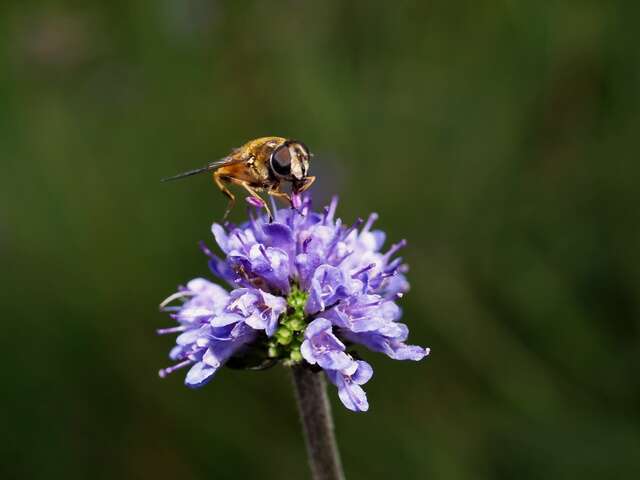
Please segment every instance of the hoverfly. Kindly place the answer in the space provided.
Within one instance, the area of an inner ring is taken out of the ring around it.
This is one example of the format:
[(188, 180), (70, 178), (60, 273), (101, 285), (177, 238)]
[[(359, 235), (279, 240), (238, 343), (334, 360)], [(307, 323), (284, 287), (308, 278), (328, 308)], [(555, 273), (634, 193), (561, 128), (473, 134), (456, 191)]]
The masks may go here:
[[(271, 196), (285, 199), (293, 206), (292, 198), (308, 189), (315, 180), (315, 176), (308, 176), (309, 162), (311, 155), (307, 147), (301, 142), (280, 137), (262, 137), (248, 142), (240, 147), (235, 149), (228, 155), (220, 160), (214, 161), (201, 168), (185, 172), (162, 180), (163, 182), (179, 179), (198, 174), (212, 172), (213, 180), (220, 190), (229, 199), (223, 222), (227, 218), (235, 203), (235, 196), (227, 187), (231, 184), (236, 184), (244, 188), (250, 195), (256, 205), (264, 206), (271, 222), (273, 217), (265, 201), (259, 196), (258, 192), (264, 191)], [(280, 189), (283, 182), (290, 182), (292, 196)]]

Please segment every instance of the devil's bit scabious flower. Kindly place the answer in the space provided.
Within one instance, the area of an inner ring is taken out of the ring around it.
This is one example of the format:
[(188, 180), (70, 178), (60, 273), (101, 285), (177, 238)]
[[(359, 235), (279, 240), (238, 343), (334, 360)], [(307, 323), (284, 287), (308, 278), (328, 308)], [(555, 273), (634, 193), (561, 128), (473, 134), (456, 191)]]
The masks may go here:
[(202, 278), (193, 279), (162, 303), (161, 308), (178, 322), (178, 326), (159, 330), (158, 333), (180, 333), (169, 356), (176, 364), (160, 371), (161, 378), (180, 368), (190, 366), (185, 382), (188, 387), (199, 387), (207, 383), (223, 365), (245, 368), (264, 368), (279, 362), (292, 366), (306, 363), (309, 368), (322, 369), (337, 388), (342, 403), (352, 411), (366, 411), (369, 405), (362, 386), (371, 378), (373, 371), (368, 363), (357, 358), (354, 349), (358, 344), (398, 360), (420, 360), (429, 354), (429, 349), (405, 344), (409, 329), (399, 321), (402, 312), (395, 302), (410, 288), (404, 274), (407, 268), (401, 258), (393, 256), (406, 244), (403, 240), (383, 252), (384, 233), (371, 228), (378, 216), (372, 213), (366, 222), (359, 220), (349, 227), (336, 217), (337, 198), (321, 213), (311, 212), (311, 198), (297, 199), (296, 209), (282, 209), (275, 212), (275, 221), (270, 223), (261, 215), (238, 227), (213, 224), (212, 231), (223, 256), (219, 257), (202, 244), (212, 273), (230, 286), (231, 292)]

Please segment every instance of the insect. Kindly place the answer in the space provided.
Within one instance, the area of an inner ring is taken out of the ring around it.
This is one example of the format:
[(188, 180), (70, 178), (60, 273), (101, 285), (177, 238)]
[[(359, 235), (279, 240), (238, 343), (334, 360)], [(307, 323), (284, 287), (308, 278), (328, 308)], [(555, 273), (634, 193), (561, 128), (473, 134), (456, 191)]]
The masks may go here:
[[(222, 220), (226, 220), (235, 203), (235, 196), (227, 187), (231, 184), (239, 185), (249, 193), (254, 204), (262, 206), (266, 209), (270, 222), (274, 219), (266, 203), (258, 193), (264, 191), (269, 195), (287, 200), (293, 207), (292, 197), (304, 192), (312, 185), (316, 178), (308, 175), (310, 155), (308, 148), (301, 142), (281, 137), (263, 137), (249, 141), (220, 160), (214, 161), (201, 168), (185, 172), (162, 180), (163, 182), (175, 180), (198, 174), (212, 172), (213, 181), (228, 199), (228, 205)], [(280, 189), (284, 182), (290, 182), (292, 196)]]

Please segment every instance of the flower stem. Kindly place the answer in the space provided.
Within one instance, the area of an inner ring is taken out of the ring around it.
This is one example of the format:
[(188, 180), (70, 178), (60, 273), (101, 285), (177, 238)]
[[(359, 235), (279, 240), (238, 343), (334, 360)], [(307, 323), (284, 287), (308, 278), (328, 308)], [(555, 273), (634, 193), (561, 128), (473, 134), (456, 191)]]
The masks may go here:
[(330, 405), (327, 398), (325, 381), (323, 375), (302, 366), (294, 366), (292, 370), (294, 385), (299, 412), (301, 417), (313, 480), (344, 480), (344, 475), (336, 442)]

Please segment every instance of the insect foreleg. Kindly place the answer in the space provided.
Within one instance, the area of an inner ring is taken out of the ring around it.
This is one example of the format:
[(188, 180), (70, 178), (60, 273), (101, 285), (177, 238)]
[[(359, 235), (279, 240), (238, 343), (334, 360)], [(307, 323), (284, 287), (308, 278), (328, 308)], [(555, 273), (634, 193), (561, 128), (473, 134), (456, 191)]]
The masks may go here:
[(306, 177), (302, 186), (298, 189), (298, 193), (302, 193), (309, 189), (314, 182), (315, 182), (316, 178), (315, 176), (309, 176), (307, 177)]

